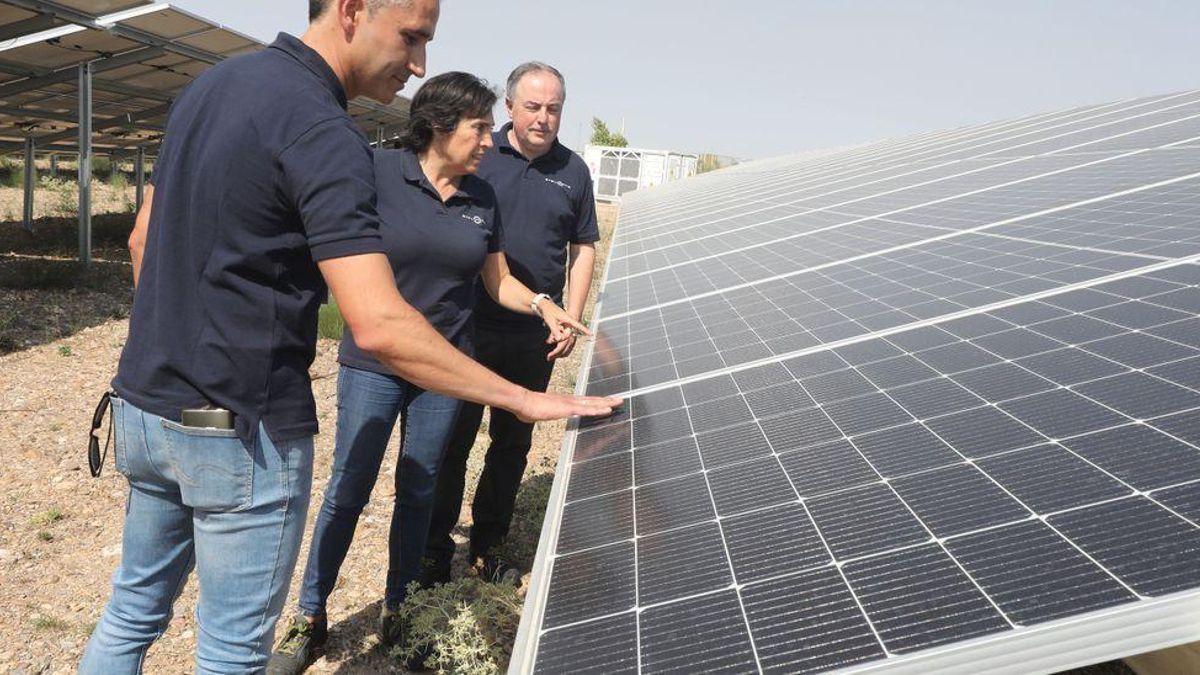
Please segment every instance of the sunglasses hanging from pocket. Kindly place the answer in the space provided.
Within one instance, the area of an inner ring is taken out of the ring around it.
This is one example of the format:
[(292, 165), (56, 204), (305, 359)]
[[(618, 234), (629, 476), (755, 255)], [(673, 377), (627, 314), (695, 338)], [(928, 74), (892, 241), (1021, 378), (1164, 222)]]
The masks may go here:
[(97, 431), (101, 428), (106, 412), (111, 408), (111, 392), (106, 391), (102, 396), (94, 412), (89, 433), (88, 446), (88, 463), (90, 472), (93, 477), (100, 477), (104, 461), (113, 438), (113, 420), (110, 414), (109, 423), (103, 450), (101, 452)]

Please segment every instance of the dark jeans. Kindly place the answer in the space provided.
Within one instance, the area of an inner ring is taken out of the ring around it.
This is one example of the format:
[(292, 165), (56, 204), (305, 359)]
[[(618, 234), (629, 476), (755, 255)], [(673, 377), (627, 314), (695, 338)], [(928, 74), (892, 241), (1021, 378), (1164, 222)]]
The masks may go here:
[[(525, 468), (532, 440), (533, 424), (523, 423), (509, 412), (492, 408), (489, 426), (490, 445), (487, 449), (484, 466), (472, 505), (473, 524), (470, 536), (470, 552), (473, 557), (487, 554), (504, 542), (512, 518), (515, 501)], [(482, 417), (483, 407), (477, 404), (463, 403), (447, 448), (445, 460), (439, 474), (428, 543), (428, 553), (436, 558), (452, 555), (455, 547), (451, 533), (459, 518), (464, 491), (467, 460)], [(508, 380), (535, 391), (544, 391), (549, 383), (554, 364), (545, 360), (551, 346), (545, 344), (546, 333), (504, 333), (477, 328), (475, 341), (476, 360)]]
[(343, 366), (338, 375), (338, 415), (333, 468), (314, 530), (300, 594), (300, 610), (307, 616), (321, 616), (353, 538), (358, 519), (372, 492), (397, 416), (403, 420), (399, 462), (395, 477), (395, 501), (389, 535), (389, 560), (384, 601), (393, 608), (405, 599), (407, 584), (418, 578), (421, 557), (425, 548), (436, 477), (460, 401), (420, 389), (399, 377)]

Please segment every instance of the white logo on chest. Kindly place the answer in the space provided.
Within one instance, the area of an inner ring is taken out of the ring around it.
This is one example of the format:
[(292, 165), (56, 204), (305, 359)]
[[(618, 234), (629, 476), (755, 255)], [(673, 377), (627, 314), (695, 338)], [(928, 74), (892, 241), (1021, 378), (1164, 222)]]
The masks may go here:
[(477, 225), (482, 225), (486, 222), (481, 217), (477, 216), (472, 216), (467, 214), (463, 214), (461, 218), (471, 221)]
[(572, 189), (570, 185), (558, 180), (547, 178), (543, 178), (547, 182), (556, 185), (568, 191), (568, 193)]

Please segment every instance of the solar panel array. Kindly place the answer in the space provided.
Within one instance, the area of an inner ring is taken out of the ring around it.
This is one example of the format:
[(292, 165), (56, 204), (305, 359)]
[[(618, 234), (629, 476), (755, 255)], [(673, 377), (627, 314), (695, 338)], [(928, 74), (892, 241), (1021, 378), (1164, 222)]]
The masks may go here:
[[(19, 148), (27, 137), (34, 137), (40, 150), (71, 150), (78, 129), (78, 78), (74, 69), (85, 62), (94, 65), (93, 88), (94, 145), (101, 150), (129, 149), (158, 142), (163, 130), (169, 104), (179, 91), (212, 65), (224, 59), (263, 49), (262, 42), (171, 5), (147, 0), (0, 0), (0, 150)], [(402, 99), (389, 106), (357, 98), (348, 105), (351, 114), (365, 132), (393, 137), (407, 117), (407, 100)]]
[(814, 672), (827, 670), (1045, 672), (1200, 639), (1200, 138), (1200, 91), (1095, 106), (863, 146), (823, 157), (756, 162), (625, 198), (598, 310), (597, 336), (580, 390), (629, 397), (625, 411), (567, 434), (512, 667), (515, 672)]

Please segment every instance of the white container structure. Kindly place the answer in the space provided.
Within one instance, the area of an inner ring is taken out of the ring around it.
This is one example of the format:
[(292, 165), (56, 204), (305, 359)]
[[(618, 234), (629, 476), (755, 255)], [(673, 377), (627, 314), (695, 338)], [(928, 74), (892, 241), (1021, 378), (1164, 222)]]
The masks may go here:
[(624, 193), (692, 176), (697, 173), (698, 156), (693, 154), (682, 154), (669, 151), (622, 147), (602, 146), (587, 144), (582, 155), (592, 175), (595, 198), (606, 201), (618, 201)]

